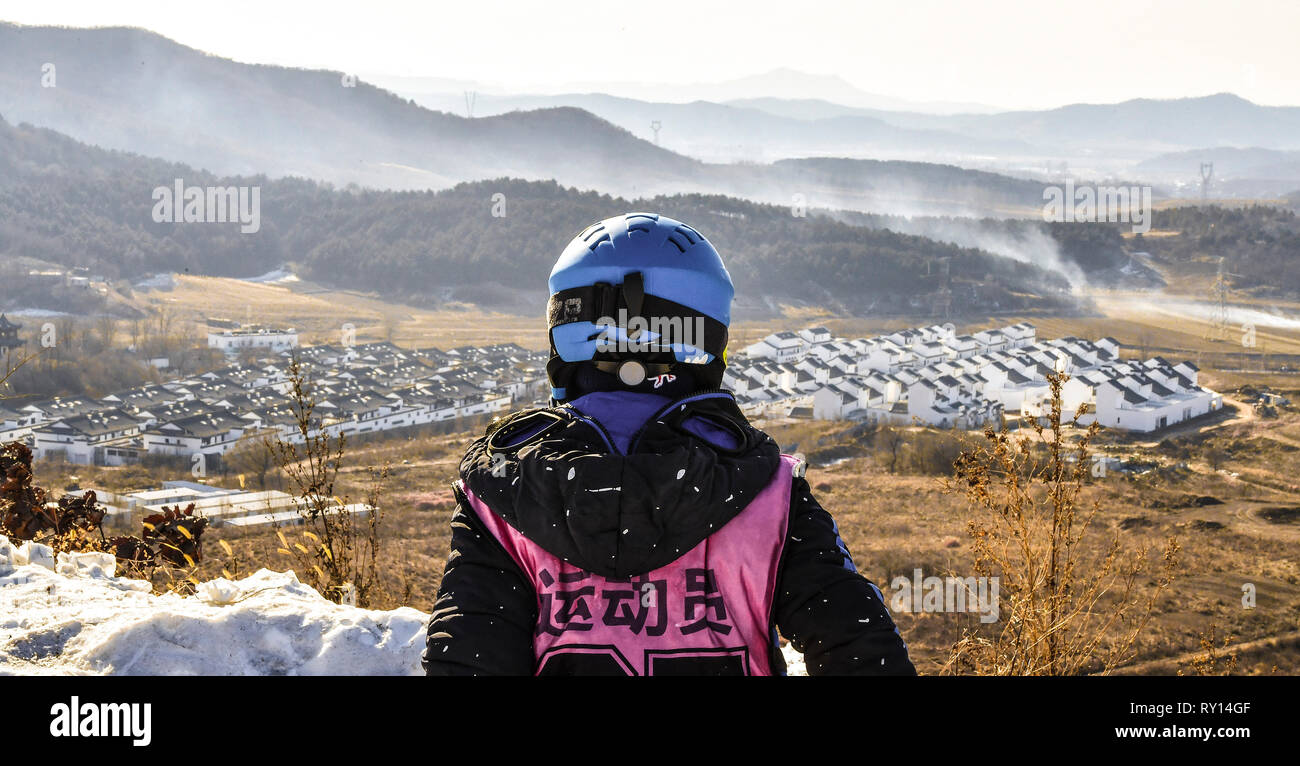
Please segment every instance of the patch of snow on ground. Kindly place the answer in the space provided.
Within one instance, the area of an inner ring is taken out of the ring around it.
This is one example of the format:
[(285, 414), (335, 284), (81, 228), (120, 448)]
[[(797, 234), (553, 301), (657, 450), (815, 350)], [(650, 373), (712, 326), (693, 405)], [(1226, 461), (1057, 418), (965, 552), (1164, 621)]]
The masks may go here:
[(296, 275), (289, 271), (283, 268), (279, 268), (255, 277), (247, 278), (243, 280), (248, 282), (270, 284), (282, 284), (296, 282), (300, 281)]
[(70, 316), (67, 312), (47, 309), (35, 308), (17, 308), (15, 309), (9, 309), (3, 312), (9, 315), (22, 316), (34, 318), (54, 318)]
[(134, 288), (140, 290), (169, 290), (174, 289), (176, 283), (175, 274), (168, 272), (163, 272), (154, 274), (147, 278), (138, 281), (133, 284)]
[(794, 649), (793, 645), (786, 643), (782, 648), (782, 653), (787, 666), (787, 676), (807, 676), (806, 666), (803, 655)]
[(114, 576), (115, 563), (110, 554), (52, 554), (47, 546), (25, 544), (19, 549), (0, 535), (0, 674), (265, 675), (419, 675), (428, 614), (406, 607), (390, 611), (374, 611), (333, 604), (289, 572), (261, 571), (238, 581), (216, 580), (200, 585), (195, 596), (154, 595), (147, 582)]

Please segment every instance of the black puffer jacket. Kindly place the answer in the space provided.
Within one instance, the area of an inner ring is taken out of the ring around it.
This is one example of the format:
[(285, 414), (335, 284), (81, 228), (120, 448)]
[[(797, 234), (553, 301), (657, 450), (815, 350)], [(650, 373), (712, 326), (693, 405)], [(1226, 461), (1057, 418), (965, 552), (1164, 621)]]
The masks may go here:
[[(728, 393), (717, 392), (657, 403), (654, 416), (630, 426), (624, 421), (637, 407), (606, 407), (605, 424), (584, 414), (583, 399), (561, 408), (525, 411), (504, 420), (471, 445), (461, 465), (461, 480), (484, 503), (524, 537), (586, 571), (610, 578), (633, 577), (669, 564), (739, 513), (770, 481), (779, 464), (779, 448), (771, 438), (749, 425)], [(817, 504), (804, 477), (793, 481), (788, 532), (778, 578), (773, 619), (777, 628), (804, 654), (809, 674), (915, 674), (906, 649), (875, 587), (855, 569), (831, 516)], [(458, 487), (450, 553), (429, 628), (423, 667), (429, 675), (534, 674), (533, 636), (538, 622), (538, 596), (526, 575), (482, 523)], [(783, 672), (784, 664), (775, 646), (769, 655), (775, 672)], [(583, 492), (586, 488), (620, 486), (620, 492)]]

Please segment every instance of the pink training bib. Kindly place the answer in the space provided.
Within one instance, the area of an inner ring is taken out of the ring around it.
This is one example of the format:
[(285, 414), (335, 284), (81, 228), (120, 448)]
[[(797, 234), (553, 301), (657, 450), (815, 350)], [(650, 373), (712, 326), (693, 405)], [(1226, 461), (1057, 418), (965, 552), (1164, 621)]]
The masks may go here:
[(532, 583), (538, 598), (538, 621), (534, 636), (537, 674), (671, 675), (692, 674), (772, 675), (768, 654), (773, 642), (771, 616), (777, 577), (787, 529), (794, 458), (784, 455), (772, 481), (728, 523), (668, 565), (626, 580), (611, 580), (574, 567), (523, 536), (461, 484), (471, 507)]

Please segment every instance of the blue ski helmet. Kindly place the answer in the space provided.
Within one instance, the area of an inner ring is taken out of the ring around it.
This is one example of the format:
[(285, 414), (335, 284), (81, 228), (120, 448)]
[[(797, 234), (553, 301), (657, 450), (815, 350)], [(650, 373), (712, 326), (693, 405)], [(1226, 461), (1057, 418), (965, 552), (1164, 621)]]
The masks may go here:
[(647, 373), (689, 375), (701, 389), (720, 387), (734, 287), (718, 252), (698, 231), (683, 223), (655, 213), (631, 213), (603, 220), (587, 228), (569, 243), (550, 272), (548, 318), (552, 354), (547, 369), (556, 402), (571, 398), (568, 385), (577, 367), (588, 363), (616, 375), (630, 387), (640, 383)]

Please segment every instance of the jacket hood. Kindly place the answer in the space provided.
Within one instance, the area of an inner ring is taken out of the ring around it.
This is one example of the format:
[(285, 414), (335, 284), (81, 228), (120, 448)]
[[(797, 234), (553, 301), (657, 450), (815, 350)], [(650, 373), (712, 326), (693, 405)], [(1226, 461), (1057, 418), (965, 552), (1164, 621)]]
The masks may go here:
[[(647, 409), (645, 399), (605, 400), (603, 417), (584, 413), (581, 399), (562, 407), (527, 410), (500, 421), (470, 447), (460, 466), (462, 482), (473, 494), (520, 533), (553, 554), (582, 569), (613, 579), (626, 579), (669, 564), (732, 519), (769, 483), (780, 461), (779, 447), (771, 438), (748, 423), (728, 392), (700, 392)], [(638, 428), (607, 428), (597, 417), (610, 420), (618, 410), (638, 413), (653, 412)], [(607, 396), (642, 397), (647, 394), (627, 393)], [(622, 430), (622, 439), (610, 435)]]

